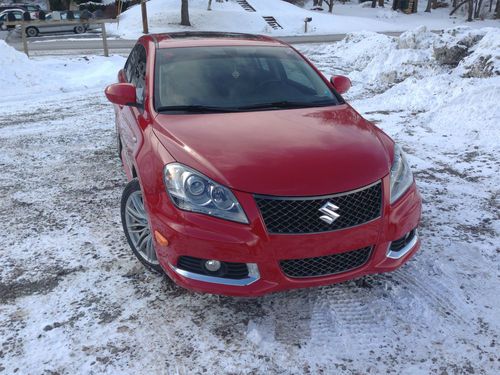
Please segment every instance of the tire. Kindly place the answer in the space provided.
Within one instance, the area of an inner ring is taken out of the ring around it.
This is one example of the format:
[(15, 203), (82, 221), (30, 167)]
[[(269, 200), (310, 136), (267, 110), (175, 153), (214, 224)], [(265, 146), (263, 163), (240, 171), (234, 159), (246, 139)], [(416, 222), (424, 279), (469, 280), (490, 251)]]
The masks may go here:
[(138, 179), (134, 177), (126, 186), (122, 194), (121, 205), (121, 217), (123, 229), (129, 245), (136, 257), (148, 268), (159, 273), (164, 273), (156, 257), (156, 252), (154, 248), (154, 244), (149, 224), (148, 215), (144, 207), (142, 192)]
[(77, 34), (81, 34), (86, 32), (86, 30), (84, 26), (83, 25), (79, 25), (74, 28), (74, 33)]
[(26, 28), (26, 35), (29, 37), (35, 37), (39, 34), (39, 30), (35, 27), (31, 26), (31, 27)]

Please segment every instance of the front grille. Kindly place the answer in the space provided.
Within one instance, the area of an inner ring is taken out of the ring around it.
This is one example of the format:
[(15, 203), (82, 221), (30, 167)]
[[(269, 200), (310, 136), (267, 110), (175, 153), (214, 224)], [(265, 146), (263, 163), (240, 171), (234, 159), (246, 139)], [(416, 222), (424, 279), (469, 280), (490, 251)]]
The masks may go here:
[[(326, 232), (356, 226), (378, 218), (381, 214), (382, 200), (382, 184), (378, 182), (370, 186), (350, 192), (326, 196), (312, 197), (280, 197), (256, 195), (255, 199), (269, 233), (274, 234), (297, 234)], [(339, 208), (335, 211), (339, 216), (331, 225), (320, 219), (323, 214), (318, 210), (329, 202)]]
[(244, 279), (248, 277), (248, 266), (244, 263), (221, 262), (221, 267), (218, 271), (214, 272), (208, 270), (204, 267), (204, 263), (208, 260), (193, 257), (185, 256), (181, 256), (178, 260), (177, 267), (180, 269), (199, 274), (210, 276), (220, 277), (232, 279)]
[(281, 260), (280, 265), (282, 270), (288, 277), (295, 278), (302, 278), (324, 276), (336, 274), (344, 272), (358, 268), (365, 264), (369, 259), (372, 247), (367, 247), (357, 250), (325, 256), (310, 258), (286, 260)]

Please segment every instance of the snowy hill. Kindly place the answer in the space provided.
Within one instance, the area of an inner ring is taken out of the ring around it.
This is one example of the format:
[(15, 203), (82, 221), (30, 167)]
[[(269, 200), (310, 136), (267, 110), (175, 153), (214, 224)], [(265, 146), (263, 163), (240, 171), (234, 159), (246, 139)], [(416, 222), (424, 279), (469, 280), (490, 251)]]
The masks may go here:
[[(308, 32), (314, 34), (340, 34), (364, 30), (369, 31), (404, 31), (423, 25), (431, 29), (442, 29), (464, 23), (464, 18), (448, 18), (449, 9), (436, 9), (431, 14), (421, 11), (417, 14), (407, 15), (393, 11), (389, 7), (372, 9), (364, 7), (356, 1), (345, 4), (335, 3), (333, 14), (322, 12), (312, 11), (307, 8), (302, 8), (280, 0), (247, 0), (248, 7), (233, 0), (220, 3), (213, 0), (212, 5), (212, 12), (207, 10), (208, 0), (189, 0), (189, 8), (191, 27), (180, 26), (180, 0), (152, 0), (147, 3), (149, 29), (150, 33), (194, 30), (244, 32), (277, 35), (299, 35), (304, 33), (304, 18), (312, 17)], [(110, 26), (111, 32), (122, 37), (134, 39), (142, 35), (141, 6), (134, 6), (121, 15), (119, 24)], [(477, 21), (467, 25), (473, 27), (498, 26), (498, 21)], [(264, 17), (273, 17), (277, 22), (279, 26), (267, 23)]]

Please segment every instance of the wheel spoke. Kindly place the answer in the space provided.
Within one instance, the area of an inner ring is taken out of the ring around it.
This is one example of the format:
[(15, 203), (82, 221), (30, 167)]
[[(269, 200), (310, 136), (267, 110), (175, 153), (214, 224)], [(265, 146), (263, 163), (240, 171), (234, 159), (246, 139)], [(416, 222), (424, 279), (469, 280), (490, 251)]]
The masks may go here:
[(143, 222), (147, 221), (143, 215), (142, 215), (135, 209), (130, 206), (127, 207), (127, 212), (136, 220), (142, 223)]
[[(143, 231), (147, 230), (148, 228), (143, 225), (130, 225), (129, 228), (129, 232), (133, 233), (137, 233), (140, 237), (141, 236)], [(138, 229), (130, 229), (134, 227), (138, 227)]]
[(144, 246), (144, 244), (148, 241), (144, 241), (149, 237), (149, 231), (144, 231), (139, 237), (137, 241), (137, 247), (142, 250)]
[(154, 249), (152, 237), (150, 235), (148, 245), (148, 254), (150, 259), (156, 261), (157, 259), (155, 249)]
[(136, 210), (141, 216), (145, 217), (146, 215), (145, 211), (144, 206), (141, 195), (137, 194), (135, 194), (131, 196), (132, 202)]

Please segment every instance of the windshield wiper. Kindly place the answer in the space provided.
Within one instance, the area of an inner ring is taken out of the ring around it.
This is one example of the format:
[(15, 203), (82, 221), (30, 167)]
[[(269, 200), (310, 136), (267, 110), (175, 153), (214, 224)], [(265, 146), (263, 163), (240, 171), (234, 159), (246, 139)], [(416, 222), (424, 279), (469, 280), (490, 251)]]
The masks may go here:
[(322, 101), (305, 102), (285, 101), (279, 101), (267, 103), (262, 103), (248, 106), (238, 107), (239, 110), (264, 109), (273, 108), (285, 109), (302, 108), (334, 105), (337, 103), (331, 101), (327, 101), (322, 100)]
[(175, 106), (164, 106), (157, 108), (157, 112), (184, 112), (207, 113), (216, 113), (233, 112), (238, 111), (237, 109), (221, 107), (208, 106), (200, 105), (177, 105)]

